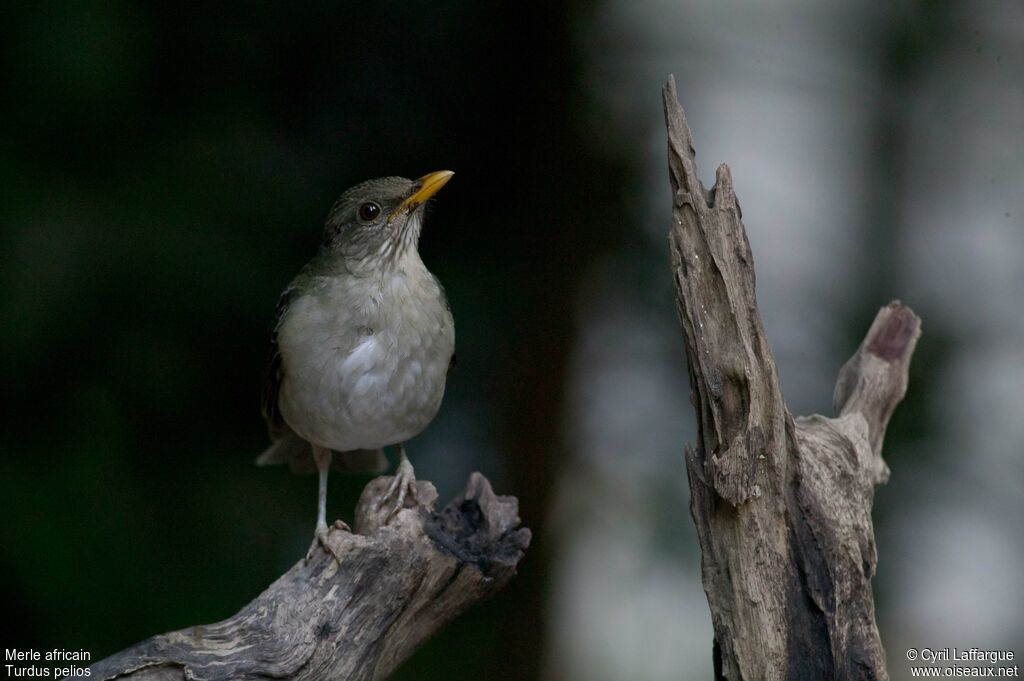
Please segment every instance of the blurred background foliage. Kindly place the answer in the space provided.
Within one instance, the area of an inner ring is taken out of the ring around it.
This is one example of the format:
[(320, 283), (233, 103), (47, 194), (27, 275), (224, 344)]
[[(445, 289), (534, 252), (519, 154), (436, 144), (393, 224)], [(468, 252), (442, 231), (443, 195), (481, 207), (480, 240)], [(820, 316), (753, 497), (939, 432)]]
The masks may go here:
[[(472, 470), (483, 470), (501, 493), (516, 494), (536, 539), (517, 579), (496, 600), (462, 618), (416, 655), (398, 676), (404, 679), (685, 679), (710, 677), (711, 635), (680, 450), (695, 434), (665, 246), (669, 203), (660, 102), (663, 77), (675, 72), (706, 179), (720, 160), (731, 164), (758, 267), (759, 301), (792, 411), (829, 413), (833, 379), (881, 304), (900, 296), (925, 319), (908, 395), (891, 424), (886, 453), (894, 477), (876, 496), (878, 615), (894, 678), (906, 677), (906, 646), (1014, 647), (1024, 634), (1022, 503), (1024, 431), (1023, 201), (1024, 5), (956, 0), (882, 2), (557, 0), (530, 5), (449, 0), (432, 2), (142, 3), (75, 1), (7, 5), (0, 26), (2, 105), (0, 267), (4, 398), (0, 458), (0, 640), (4, 647), (85, 648), (100, 658), (151, 634), (228, 617), (303, 554), (315, 519), (314, 479), (251, 465), (266, 440), (257, 400), (276, 296), (316, 247), (326, 209), (343, 189), (368, 177), (456, 170), (427, 221), (420, 252), (448, 290), (457, 323), (459, 364), (437, 421), (408, 447), (417, 471), (450, 498)], [(364, 478), (333, 477), (330, 513), (349, 519)]]

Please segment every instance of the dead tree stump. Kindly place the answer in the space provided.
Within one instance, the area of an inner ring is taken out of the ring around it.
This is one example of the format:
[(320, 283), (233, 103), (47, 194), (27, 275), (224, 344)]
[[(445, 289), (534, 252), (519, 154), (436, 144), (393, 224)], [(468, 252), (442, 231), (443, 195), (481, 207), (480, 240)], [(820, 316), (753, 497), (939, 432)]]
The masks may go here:
[(438, 494), (431, 483), (418, 480), (403, 509), (387, 522), (388, 507), (378, 502), (392, 477), (379, 477), (366, 485), (357, 508), (355, 534), (337, 522), (327, 539), (342, 558), (340, 563), (325, 551), (319, 549), (309, 563), (302, 560), (234, 616), (224, 621), (156, 636), (90, 666), (90, 680), (125, 679), (155, 681), (240, 681), (272, 678), (299, 681), (330, 679), (366, 681), (386, 678), (422, 644), (468, 608), (498, 592), (511, 578), (530, 541), (530, 530), (519, 527), (517, 499), (495, 495), (485, 477), (474, 472), (462, 493), (439, 514), (432, 510)]
[(871, 516), (874, 488), (888, 479), (889, 471), (880, 453), (887, 422), (906, 390), (908, 365), (920, 332), (920, 319), (897, 301), (881, 309), (859, 349), (840, 371), (834, 395), (835, 417), (792, 417), (785, 404), (756, 301), (753, 262), (728, 166), (720, 165), (714, 186), (708, 191), (699, 182), (692, 139), (671, 76), (663, 89), (673, 207), (670, 246), (698, 431), (697, 449), (688, 447), (685, 456), (691, 494), (691, 509), (702, 552), (702, 575), (714, 626), (714, 665), (716, 678), (734, 681), (854, 679), (887, 679), (884, 653), (876, 624), (871, 582), (877, 564)]

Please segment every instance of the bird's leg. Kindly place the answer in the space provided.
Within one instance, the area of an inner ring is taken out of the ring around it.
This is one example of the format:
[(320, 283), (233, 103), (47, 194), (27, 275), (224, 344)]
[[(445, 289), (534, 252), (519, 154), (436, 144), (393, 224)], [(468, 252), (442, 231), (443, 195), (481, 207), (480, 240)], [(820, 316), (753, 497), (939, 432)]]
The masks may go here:
[(408, 491), (416, 481), (415, 472), (405, 453), (404, 445), (399, 444), (399, 463), (394, 477), (388, 489), (381, 498), (382, 505), (388, 501), (397, 494), (397, 498), (388, 518), (392, 517), (403, 508)]
[(340, 564), (341, 558), (327, 541), (328, 529), (326, 522), (326, 503), (328, 475), (332, 458), (332, 450), (313, 445), (313, 456), (319, 474), (318, 513), (314, 539), (306, 556), (307, 563), (312, 557), (318, 544), (334, 556)]

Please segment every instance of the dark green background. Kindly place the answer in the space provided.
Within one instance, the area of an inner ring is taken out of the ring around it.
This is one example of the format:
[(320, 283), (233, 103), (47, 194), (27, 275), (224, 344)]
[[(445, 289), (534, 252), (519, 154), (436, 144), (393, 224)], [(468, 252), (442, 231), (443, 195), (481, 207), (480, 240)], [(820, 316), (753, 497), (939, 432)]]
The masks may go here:
[[(267, 441), (259, 410), (260, 381), (277, 294), (316, 248), (325, 211), (343, 189), (366, 178), (397, 174), (412, 177), (447, 167), (458, 173), (431, 210), (421, 244), (424, 261), (445, 283), (458, 324), (458, 358), (443, 412), (427, 435), (446, 446), (467, 411), (482, 430), (473, 444), (491, 450), (489, 475), (499, 491), (519, 495), (525, 524), (541, 531), (551, 475), (560, 466), (554, 444), (577, 276), (596, 250), (614, 246), (618, 196), (593, 188), (613, 185), (620, 170), (590, 153), (572, 119), (578, 93), (569, 28), (574, 6), (546, 2), (529, 9), (478, 2), (181, 4), (75, 3), (5, 9), (2, 44), (6, 80), (4, 190), (2, 355), (12, 374), (5, 387), (1, 587), (3, 646), (84, 648), (101, 657), (153, 633), (223, 618), (245, 603), (303, 554), (315, 520), (315, 481), (251, 465)], [(539, 541), (515, 584), (493, 604), (461, 621), (417, 658), (408, 679), (444, 662), (444, 678), (472, 678), (499, 649), (538, 650), (545, 546)], [(420, 475), (437, 481), (447, 499), (479, 463), (418, 458), (416, 440), (409, 448)], [(332, 478), (329, 509), (347, 518), (365, 478)], [(534, 674), (536, 656), (509, 657), (507, 679)]]

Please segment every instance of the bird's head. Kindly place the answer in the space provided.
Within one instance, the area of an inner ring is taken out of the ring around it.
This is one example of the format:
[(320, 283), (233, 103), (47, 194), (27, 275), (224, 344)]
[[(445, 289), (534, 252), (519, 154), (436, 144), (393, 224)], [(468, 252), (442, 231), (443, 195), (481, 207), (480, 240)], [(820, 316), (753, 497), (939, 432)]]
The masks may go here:
[(414, 180), (398, 177), (389, 177), (366, 181), (348, 190), (336, 201), (327, 218), (324, 231), (324, 249), (342, 257), (349, 268), (355, 271), (374, 271), (392, 266), (417, 247), (423, 216), (423, 207), (448, 181), (454, 174), (450, 171), (437, 171)]

